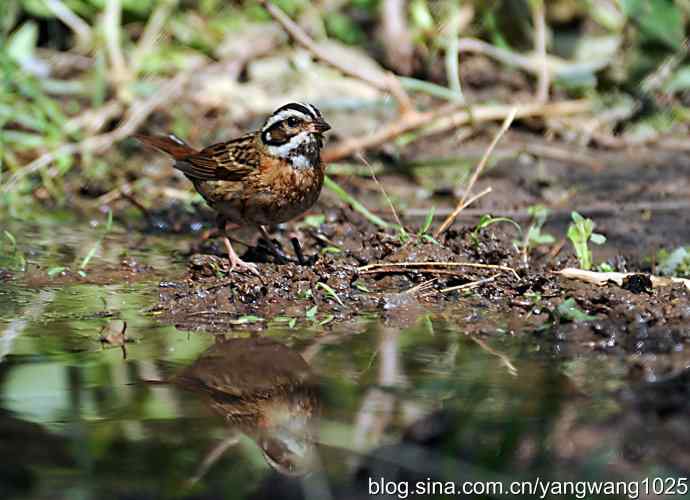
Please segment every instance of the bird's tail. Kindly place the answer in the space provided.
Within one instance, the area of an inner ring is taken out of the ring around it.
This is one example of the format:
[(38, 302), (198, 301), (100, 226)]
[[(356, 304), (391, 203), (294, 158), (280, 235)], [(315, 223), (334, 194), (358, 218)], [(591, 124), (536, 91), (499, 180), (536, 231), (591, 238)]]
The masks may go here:
[(193, 148), (179, 138), (172, 134), (168, 136), (150, 136), (139, 134), (132, 136), (146, 146), (152, 147), (165, 153), (177, 160), (184, 159), (184, 158), (197, 153), (198, 151)]

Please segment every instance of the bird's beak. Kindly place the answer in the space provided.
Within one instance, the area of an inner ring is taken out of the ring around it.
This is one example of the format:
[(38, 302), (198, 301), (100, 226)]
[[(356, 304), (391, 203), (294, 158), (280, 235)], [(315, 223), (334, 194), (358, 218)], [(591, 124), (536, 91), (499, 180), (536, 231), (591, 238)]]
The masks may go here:
[(331, 127), (329, 124), (322, 120), (314, 122), (313, 121), (312, 128), (312, 132), (316, 133), (321, 134), (331, 129)]

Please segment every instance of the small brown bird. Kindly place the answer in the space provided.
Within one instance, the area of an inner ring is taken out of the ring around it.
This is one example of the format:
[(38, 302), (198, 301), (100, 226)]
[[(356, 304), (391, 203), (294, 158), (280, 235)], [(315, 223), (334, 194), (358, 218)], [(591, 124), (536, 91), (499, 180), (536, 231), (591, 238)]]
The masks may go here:
[(323, 146), (323, 133), (331, 128), (314, 105), (303, 103), (289, 103), (279, 108), (266, 120), (261, 129), (228, 141), (212, 145), (198, 151), (175, 136), (156, 136), (134, 135), (143, 144), (159, 149), (174, 158), (174, 167), (183, 172), (193, 183), (196, 189), (218, 214), (218, 227), (227, 250), (232, 270), (243, 268), (259, 275), (256, 265), (245, 262), (238, 257), (227, 236), (227, 230), (249, 225), (257, 227), (266, 235), (264, 226), (285, 222), (304, 212), (316, 202), (322, 187), (325, 169), (320, 157), (320, 151)]

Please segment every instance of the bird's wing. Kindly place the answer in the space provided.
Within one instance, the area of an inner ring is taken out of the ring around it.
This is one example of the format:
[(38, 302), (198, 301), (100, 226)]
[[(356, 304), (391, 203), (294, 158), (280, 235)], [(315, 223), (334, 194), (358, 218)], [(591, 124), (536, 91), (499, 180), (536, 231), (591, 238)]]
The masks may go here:
[(241, 181), (248, 175), (259, 168), (259, 152), (256, 147), (255, 140), (255, 134), (251, 133), (229, 141), (211, 145), (200, 151), (176, 160), (175, 167), (192, 179), (208, 181), (218, 180)]

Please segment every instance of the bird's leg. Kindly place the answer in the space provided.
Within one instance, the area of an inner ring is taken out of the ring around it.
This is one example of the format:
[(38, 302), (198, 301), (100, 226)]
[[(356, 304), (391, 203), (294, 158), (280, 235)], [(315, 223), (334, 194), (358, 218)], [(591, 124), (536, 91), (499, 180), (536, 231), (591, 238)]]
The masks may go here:
[(303, 266), (305, 265), (305, 260), (301, 245), (298, 238), (293, 236), (290, 240), (300, 265)]
[[(260, 277), (256, 264), (248, 263), (240, 259), (236, 253), (227, 235), (227, 231), (228, 227), (227, 220), (220, 216), (218, 218), (218, 228), (227, 251), (230, 263), (230, 271), (239, 270), (247, 270)], [(232, 224), (230, 229), (236, 229), (241, 226), (237, 224)]]
[(305, 258), (300, 242), (297, 236), (293, 233), (290, 239), (292, 245), (300, 265), (309, 267), (314, 265), (314, 264), (318, 258), (318, 254), (315, 254), (309, 257)]
[(264, 225), (259, 225), (259, 229), (262, 236), (267, 243), (270, 249), (275, 256), (284, 263), (288, 262), (293, 261), (284, 251), (275, 244), (266, 229)]

